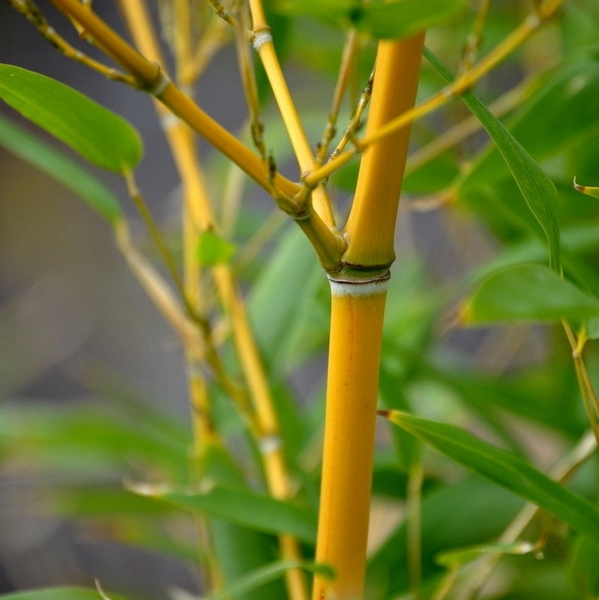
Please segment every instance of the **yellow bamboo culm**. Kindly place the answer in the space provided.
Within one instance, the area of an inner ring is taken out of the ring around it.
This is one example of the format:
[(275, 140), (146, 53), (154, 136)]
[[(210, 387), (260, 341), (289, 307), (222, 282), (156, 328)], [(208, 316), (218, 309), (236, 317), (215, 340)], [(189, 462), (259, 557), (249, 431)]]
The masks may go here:
[[(361, 600), (364, 579), (374, 442), (380, 349), (386, 292), (386, 281), (360, 285), (332, 282), (332, 304), (331, 341), (327, 387), (326, 427), (316, 562), (333, 566), (336, 575), (333, 580), (316, 576), (312, 600)], [(353, 349), (348, 354), (344, 349)]]
[[(374, 449), (379, 370), (386, 292), (390, 266), (394, 259), (394, 232), (404, 168), (409, 142), (409, 127), (368, 148), (362, 159), (355, 198), (345, 232), (348, 243), (341, 272), (331, 275), (332, 307), (322, 480), (316, 561), (331, 566), (336, 574), (332, 580), (320, 575), (315, 576), (312, 600), (362, 600), (364, 585)], [(379, 46), (367, 132), (376, 130), (414, 105), (419, 74), (424, 33), (406, 40), (380, 42)]]

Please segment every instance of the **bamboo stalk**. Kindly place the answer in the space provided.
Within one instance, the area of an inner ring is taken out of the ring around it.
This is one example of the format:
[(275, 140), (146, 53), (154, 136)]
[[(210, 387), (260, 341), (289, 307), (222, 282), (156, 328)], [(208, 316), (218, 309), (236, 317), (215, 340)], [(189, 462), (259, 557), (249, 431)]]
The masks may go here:
[[(322, 482), (316, 561), (331, 565), (337, 576), (332, 581), (316, 575), (313, 590), (313, 600), (355, 600), (362, 598), (366, 558), (379, 370), (388, 269), (394, 258), (394, 230), (404, 165), (410, 135), (405, 130), (375, 146), (364, 155), (360, 170), (356, 195), (346, 230), (349, 246), (344, 258), (344, 268), (339, 275), (331, 276), (332, 308)], [(389, 120), (409, 109), (415, 100), (424, 34), (406, 40), (380, 42), (367, 130), (377, 130)]]

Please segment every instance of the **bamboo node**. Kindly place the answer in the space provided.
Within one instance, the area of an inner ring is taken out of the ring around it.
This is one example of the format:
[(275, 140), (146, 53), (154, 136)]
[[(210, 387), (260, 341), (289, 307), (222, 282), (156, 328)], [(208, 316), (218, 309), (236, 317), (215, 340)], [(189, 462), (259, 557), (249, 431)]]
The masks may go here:
[(272, 36), (269, 30), (261, 30), (255, 34), (252, 44), (255, 51), (258, 52), (262, 45), (266, 43), (271, 43), (273, 40)]
[(156, 80), (149, 85), (146, 89), (146, 91), (155, 97), (159, 98), (171, 82), (168, 76), (163, 72), (157, 63), (158, 73)]
[(387, 268), (385, 271), (379, 271), (364, 273), (363, 274), (342, 272), (342, 274), (338, 276), (327, 274), (330, 283), (331, 293), (335, 296), (366, 296), (384, 293), (387, 291), (390, 278), (390, 272)]
[(280, 450), (282, 446), (282, 441), (279, 435), (275, 434), (271, 434), (267, 435), (261, 436), (258, 442), (260, 453), (264, 456)]

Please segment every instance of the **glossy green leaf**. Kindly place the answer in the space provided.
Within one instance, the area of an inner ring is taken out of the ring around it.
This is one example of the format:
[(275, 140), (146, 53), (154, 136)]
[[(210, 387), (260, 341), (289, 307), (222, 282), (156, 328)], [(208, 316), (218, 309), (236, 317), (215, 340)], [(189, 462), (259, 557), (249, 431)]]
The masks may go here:
[(77, 194), (102, 217), (112, 223), (122, 217), (122, 210), (116, 197), (103, 183), (89, 173), (68, 157), (56, 149), (52, 148), (38, 137), (0, 115), (0, 144), (12, 153), (39, 169)]
[(211, 230), (208, 230), (201, 233), (199, 236), (196, 255), (200, 263), (207, 266), (213, 266), (217, 264), (229, 263), (236, 251), (236, 246), (232, 243), (224, 239)]
[(592, 504), (551, 479), (514, 454), (492, 445), (469, 433), (455, 426), (427, 419), (399, 411), (388, 411), (386, 416), (394, 423), (457, 462), (551, 513), (579, 532), (583, 532), (595, 539), (599, 539), (599, 513)]
[(272, 534), (286, 533), (311, 543), (315, 542), (316, 528), (316, 516), (310, 512), (265, 495), (261, 495), (247, 491), (229, 489), (224, 487), (214, 486), (199, 492), (175, 491), (169, 488), (142, 484), (131, 484), (131, 490), (137, 493), (164, 500), (186, 509), (199, 512), (252, 529)]
[(102, 168), (121, 173), (133, 169), (138, 163), (142, 155), (141, 141), (136, 131), (127, 121), (75, 90), (51, 78), (12, 65), (0, 64), (0, 98), (24, 116), (71, 147), (89, 161)]
[(324, 576), (332, 577), (333, 574), (330, 568), (316, 565), (302, 561), (281, 561), (265, 566), (248, 575), (241, 580), (217, 593), (201, 597), (199, 600), (228, 600), (231, 598), (240, 598), (244, 594), (258, 590), (267, 583), (280, 578), (290, 569), (301, 569), (319, 573)]
[[(102, 595), (99, 591), (89, 589), (70, 587), (57, 587), (55, 588), (44, 588), (28, 591), (18, 592), (0, 596), (4, 600), (102, 600)], [(111, 595), (109, 596), (111, 600), (125, 600), (122, 596)]]
[(385, 3), (381, 2), (363, 2), (359, 0), (331, 0), (324, 2), (317, 0), (282, 0), (278, 4), (284, 12), (297, 15), (303, 14), (312, 16), (331, 26), (346, 28), (353, 27), (375, 38), (403, 38), (448, 21), (456, 16), (462, 11), (464, 4), (461, 0), (404, 0)]
[[(556, 156), (562, 155), (582, 146), (599, 135), (599, 106), (596, 100), (599, 94), (599, 64), (593, 60), (584, 59), (565, 64), (553, 70), (534, 83), (522, 105), (507, 122), (511, 133), (538, 163)], [(460, 182), (462, 190), (475, 190), (482, 185), (494, 185), (508, 174), (503, 159), (495, 147), (489, 147), (475, 162)], [(564, 175), (565, 180), (571, 181), (573, 173), (580, 174), (580, 170), (568, 170)]]
[[(469, 90), (459, 96), (466, 105), (481, 123), (493, 141), (508, 167), (521, 192), (526, 204), (540, 225), (546, 238), (549, 249), (549, 262), (553, 270), (561, 272), (559, 221), (557, 206), (557, 192), (555, 186), (551, 180), (524, 148), (499, 120), (495, 117), (478, 97)], [(454, 79), (453, 75), (428, 49), (426, 55), (435, 68), (448, 83)]]
[(537, 264), (525, 264), (502, 268), (484, 277), (464, 304), (459, 317), (461, 323), (467, 325), (507, 321), (558, 321), (562, 319), (581, 319), (599, 316), (599, 300), (583, 292), (573, 284), (561, 278), (548, 268)]

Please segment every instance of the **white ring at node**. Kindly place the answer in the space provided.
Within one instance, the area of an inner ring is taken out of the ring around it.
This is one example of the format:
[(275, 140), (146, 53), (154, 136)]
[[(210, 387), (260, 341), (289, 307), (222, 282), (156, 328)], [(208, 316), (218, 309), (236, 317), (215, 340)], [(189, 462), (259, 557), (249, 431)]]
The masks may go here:
[(387, 291), (389, 283), (389, 278), (366, 283), (345, 282), (330, 280), (331, 292), (333, 296), (368, 296), (383, 293)]
[(256, 34), (252, 45), (255, 51), (259, 51), (260, 48), (263, 44), (268, 43), (273, 41), (272, 36), (269, 31), (261, 31)]
[(155, 87), (149, 92), (154, 96), (158, 98), (164, 92), (166, 88), (170, 83), (169, 79), (164, 73), (160, 73), (160, 78)]

